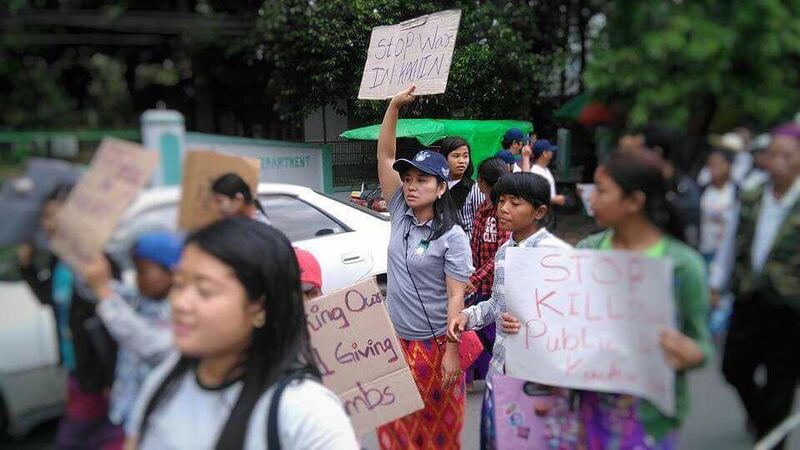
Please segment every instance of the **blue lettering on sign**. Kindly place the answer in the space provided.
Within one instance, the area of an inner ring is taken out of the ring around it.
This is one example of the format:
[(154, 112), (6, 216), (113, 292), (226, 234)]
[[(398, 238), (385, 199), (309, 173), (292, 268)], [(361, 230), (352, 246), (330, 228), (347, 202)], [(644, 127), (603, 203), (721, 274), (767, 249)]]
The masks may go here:
[(311, 161), (311, 156), (297, 156), (293, 157), (261, 157), (261, 164), (263, 168), (276, 169), (289, 169), (310, 167)]

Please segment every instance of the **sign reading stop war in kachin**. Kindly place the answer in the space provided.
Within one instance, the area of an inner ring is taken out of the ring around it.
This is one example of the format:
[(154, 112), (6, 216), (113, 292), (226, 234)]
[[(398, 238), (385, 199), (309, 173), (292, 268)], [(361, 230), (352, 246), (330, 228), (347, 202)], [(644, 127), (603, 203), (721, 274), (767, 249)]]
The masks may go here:
[(82, 177), (71, 193), (58, 217), (57, 231), (51, 244), (54, 251), (63, 259), (73, 266), (84, 264), (100, 252), (126, 210), (133, 202), (141, 190), (150, 179), (158, 163), (158, 152), (150, 151), (135, 143), (111, 138), (104, 138), (92, 161), (89, 169)]
[(305, 303), (306, 319), (315, 358), (323, 377), (323, 383), (340, 397), (357, 433), (362, 433), (423, 408), (423, 404), (384, 304), (384, 300), (373, 278), (320, 298)]
[(461, 15), (461, 10), (447, 10), (413, 19), (396, 25), (376, 27), (372, 30), (367, 57), (358, 97), (360, 99), (384, 99), (389, 98), (412, 84), (416, 85), (415, 95), (437, 94), (445, 92), (447, 83)]
[(675, 312), (672, 283), (672, 266), (670, 261), (648, 258), (634, 252), (527, 248), (509, 248), (506, 257), (505, 278), (507, 310), (521, 321), (519, 334), (509, 336), (506, 341), (506, 368), (509, 375), (549, 385), (597, 391), (629, 394), (647, 399), (667, 415), (674, 415), (674, 371), (668, 364), (658, 341), (659, 327), (674, 328)]

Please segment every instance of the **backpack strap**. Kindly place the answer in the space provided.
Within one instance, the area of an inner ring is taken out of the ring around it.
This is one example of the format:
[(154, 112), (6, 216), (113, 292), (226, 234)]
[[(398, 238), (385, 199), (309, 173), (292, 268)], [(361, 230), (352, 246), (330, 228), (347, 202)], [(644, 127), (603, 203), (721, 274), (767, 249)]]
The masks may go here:
[(304, 369), (298, 369), (287, 372), (277, 379), (275, 385), (275, 389), (271, 397), (268, 411), (267, 434), (267, 450), (279, 450), (281, 447), (278, 430), (278, 416), (280, 399), (286, 387), (293, 381), (304, 378), (309, 373)]

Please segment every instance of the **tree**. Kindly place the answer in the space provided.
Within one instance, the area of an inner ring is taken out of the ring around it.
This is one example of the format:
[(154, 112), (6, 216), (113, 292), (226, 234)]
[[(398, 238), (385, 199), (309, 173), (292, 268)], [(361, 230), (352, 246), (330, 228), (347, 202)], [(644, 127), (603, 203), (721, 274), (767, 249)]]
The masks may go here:
[[(529, 118), (543, 97), (552, 93), (553, 73), (559, 73), (565, 61), (565, 50), (562, 44), (564, 32), (562, 16), (571, 12), (559, 6), (562, 2), (548, 0), (536, 2), (508, 1), (503, 2), (364, 0), (266, 0), (259, 11), (252, 44), (263, 57), (271, 59), (274, 65), (268, 88), (275, 101), (275, 107), (282, 117), (301, 117), (311, 110), (339, 99), (354, 99), (358, 91), (371, 29), (376, 26), (397, 23), (418, 16), (450, 8), (461, 8), (462, 17), (446, 95), (423, 97), (411, 112), (429, 117), (510, 118)], [(385, 104), (373, 101), (350, 101), (355, 116), (364, 121), (379, 120)]]
[(767, 126), (788, 118), (798, 109), (800, 94), (798, 89), (800, 62), (800, 23), (796, 19), (800, 11), (800, 3), (775, 1), (754, 2), (714, 1), (671, 1), (651, 0), (636, 2), (617, 0), (608, 2), (603, 9), (606, 19), (604, 31), (593, 47), (592, 57), (585, 73), (585, 81), (595, 96), (616, 99), (627, 105), (629, 126), (656, 121), (686, 130), (692, 138), (703, 135), (711, 128), (723, 129), (744, 122)]

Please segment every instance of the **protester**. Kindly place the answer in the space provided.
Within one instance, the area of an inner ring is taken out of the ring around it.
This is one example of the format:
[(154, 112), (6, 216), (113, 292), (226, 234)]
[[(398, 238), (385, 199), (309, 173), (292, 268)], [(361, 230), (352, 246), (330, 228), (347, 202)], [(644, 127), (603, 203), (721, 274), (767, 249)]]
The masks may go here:
[(228, 173), (217, 178), (212, 184), (211, 189), (215, 207), (220, 216), (224, 218), (238, 216), (251, 218), (269, 225), (269, 221), (261, 204), (252, 191), (249, 185), (238, 175), (234, 173)]
[[(284, 235), (270, 226), (243, 218), (229, 218), (212, 224), (188, 236), (176, 273), (170, 300), (175, 343), (179, 353), (169, 358), (150, 375), (138, 399), (127, 444), (129, 448), (150, 449), (187, 449), (206, 448), (229, 449), (267, 449), (270, 436), (277, 437), (283, 449), (358, 449), (354, 432), (338, 398), (319, 383), (319, 373), (314, 365), (305, 321), (298, 264), (290, 243)], [(289, 372), (300, 374), (276, 399), (272, 395)], [(277, 416), (269, 416), (273, 401), (277, 402)], [(274, 429), (268, 424), (279, 418)]]
[[(495, 185), (501, 177), (508, 174), (507, 166), (502, 159), (495, 157), (483, 161), (478, 168), (478, 184), (486, 199), (478, 209), (475, 219), (470, 240), (473, 266), (477, 269), (470, 275), (467, 285), (467, 292), (471, 293), (466, 302), (468, 307), (482, 302), (490, 298), (494, 276), (495, 255), (499, 247), (509, 239), (510, 231), (498, 229), (497, 216), (497, 206), (494, 202), (492, 192)], [(495, 337), (495, 324), (491, 323), (477, 332), (484, 347), (484, 351), (467, 372), (468, 389), (470, 383), (475, 380), (485, 379), (488, 369)]]
[(770, 135), (766, 133), (757, 136), (753, 141), (749, 149), (753, 160), (753, 164), (742, 180), (740, 186), (743, 191), (747, 191), (755, 189), (768, 181), (769, 177), (767, 170), (767, 163), (768, 157), (767, 150), (770, 144)]
[(664, 200), (666, 192), (662, 173), (662, 165), (657, 156), (647, 152), (618, 152), (595, 171), (595, 189), (591, 201), (597, 223), (608, 228), (603, 232), (589, 237), (578, 244), (579, 248), (635, 251), (650, 257), (669, 259), (673, 265), (674, 301), (679, 319), (678, 330), (666, 329), (659, 330), (661, 347), (668, 362), (676, 371), (675, 391), (676, 411), (674, 418), (665, 416), (648, 401), (628, 395), (583, 391), (579, 391), (580, 402), (581, 440), (592, 449), (605, 449), (613, 445), (619, 448), (639, 448), (670, 449), (677, 448), (677, 431), (689, 412), (689, 392), (687, 386), (686, 371), (700, 366), (711, 356), (712, 348), (707, 326), (709, 301), (703, 260), (698, 253), (674, 237), (684, 231), (678, 215), (672, 212), (674, 206)]
[(684, 174), (681, 169), (674, 161), (679, 158), (679, 150), (681, 146), (680, 137), (675, 131), (658, 126), (651, 125), (644, 128), (642, 132), (644, 139), (644, 148), (653, 152), (662, 159), (662, 175), (666, 183), (666, 199), (674, 214), (683, 224), (683, 230), (673, 230), (676, 237), (695, 249), (699, 246), (700, 211), (700, 192), (699, 188), (692, 178)]
[[(713, 135), (709, 137), (709, 142), (713, 150), (721, 150), (732, 154), (731, 178), (735, 184), (740, 185), (746, 175), (752, 167), (753, 163), (753, 158), (751, 154), (746, 151), (747, 145), (747, 141), (742, 133), (734, 131), (720, 135)], [(706, 164), (701, 170), (698, 175), (697, 181), (700, 186), (708, 185), (711, 181), (710, 167)], [(743, 128), (739, 130), (748, 133), (750, 132)]]
[(378, 428), (378, 441), (382, 449), (431, 448), (459, 448), (465, 409), (465, 385), (460, 363), (458, 342), (449, 342), (445, 336), (448, 320), (463, 309), (465, 284), (473, 269), (468, 238), (462, 229), (456, 225), (457, 217), (448, 188), (449, 168), (446, 159), (438, 153), (424, 150), (417, 153), (412, 160), (396, 159), (396, 127), (401, 107), (412, 102), (415, 87), (411, 86), (393, 97), (386, 111), (379, 135), (377, 157), (379, 179), (384, 198), (390, 199), (391, 231), (388, 252), (387, 307), (424, 403), (424, 409)]
[[(532, 155), (533, 161), (530, 172), (543, 176), (549, 183), (551, 194), (551, 205), (565, 205), (565, 196), (557, 194), (556, 187), (556, 183), (549, 166), (559, 148), (545, 139), (541, 139), (536, 141), (532, 149)], [(516, 167), (514, 170), (517, 171)]]
[(322, 296), (322, 275), (321, 268), (317, 260), (311, 252), (298, 248), (294, 248), (300, 271), (300, 278), (304, 299), (306, 301)]
[(441, 153), (447, 160), (450, 172), (448, 186), (457, 212), (457, 216), (466, 234), (470, 235), (472, 229), (475, 213), (480, 205), (484, 200), (484, 196), (477, 184), (471, 177), (474, 170), (469, 145), (464, 139), (457, 137), (444, 138), (441, 144)]
[[(182, 239), (173, 233), (162, 231), (151, 231), (138, 236), (131, 253), (136, 270), (136, 282), (138, 291), (127, 289), (121, 284), (113, 282), (109, 265), (103, 256), (81, 268), (81, 272), (98, 301), (97, 314), (118, 345), (117, 362), (114, 381), (111, 393), (109, 417), (114, 424), (122, 426), (128, 425), (135, 401), (141, 387), (151, 370), (165, 359), (173, 349), (172, 333), (169, 326), (170, 314), (169, 304), (166, 299), (172, 287), (172, 273), (179, 259), (182, 248)], [(126, 429), (129, 434), (134, 430)]]
[[(55, 446), (60, 449), (96, 449), (117, 448), (122, 445), (123, 434), (122, 429), (112, 424), (108, 418), (108, 391), (112, 384), (116, 350), (111, 342), (104, 342), (108, 348), (98, 345), (97, 335), (89, 325), (96, 318), (95, 304), (91, 290), (68, 264), (53, 255), (49, 257), (50, 261), (46, 268), (39, 272), (32, 263), (32, 245), (23, 243), (18, 252), (20, 268), (24, 278), (43, 304), (52, 306), (55, 313), (61, 360), (68, 372), (67, 387), (67, 399), (64, 414), (59, 422)], [(46, 198), (40, 219), (42, 228), (49, 239), (54, 237), (58, 226), (57, 217), (70, 193), (73, 185), (58, 185)], [(111, 276), (119, 277), (118, 269), (114, 265)]]
[(710, 173), (710, 183), (702, 188), (700, 201), (701, 211), (700, 243), (699, 250), (709, 264), (713, 264), (718, 249), (724, 237), (726, 228), (730, 226), (729, 219), (731, 211), (735, 209), (738, 196), (738, 188), (731, 178), (731, 167), (734, 155), (724, 150), (718, 149), (709, 153), (707, 165)]
[[(735, 299), (723, 360), (723, 372), (727, 381), (736, 388), (748, 415), (748, 427), (758, 437), (763, 437), (791, 413), (800, 371), (800, 361), (797, 357), (796, 343), (800, 341), (800, 243), (798, 229), (800, 222), (800, 124), (790, 123), (771, 131), (772, 141), (767, 154), (770, 179), (767, 184), (742, 194), (735, 245), (730, 245), (733, 262), (732, 289)], [(757, 383), (753, 377), (758, 366), (765, 366), (767, 375), (765, 383)]]
[(516, 333), (519, 329), (519, 322), (506, 312), (505, 291), (505, 274), (504, 270), (506, 250), (510, 247), (545, 247), (568, 249), (569, 245), (550, 233), (542, 224), (549, 212), (550, 190), (546, 179), (538, 175), (527, 173), (513, 173), (500, 178), (492, 190), (492, 196), (498, 200), (497, 212), (500, 228), (511, 232), (510, 239), (501, 246), (495, 256), (493, 284), (491, 298), (463, 310), (449, 321), (448, 334), (451, 339), (458, 340), (464, 331), (483, 328), (495, 323), (498, 329), (493, 354), (487, 376), (487, 388), (484, 394), (481, 424), (481, 436), (482, 448), (495, 448), (495, 434), (492, 380), (493, 375), (505, 373), (505, 356), (504, 341), (507, 333)]
[(510, 128), (504, 135), (501, 145), (502, 149), (496, 153), (496, 156), (504, 160), (509, 166), (509, 170), (512, 170), (514, 166), (518, 163), (518, 158), (521, 154), (523, 149), (529, 142), (528, 138), (519, 128)]

